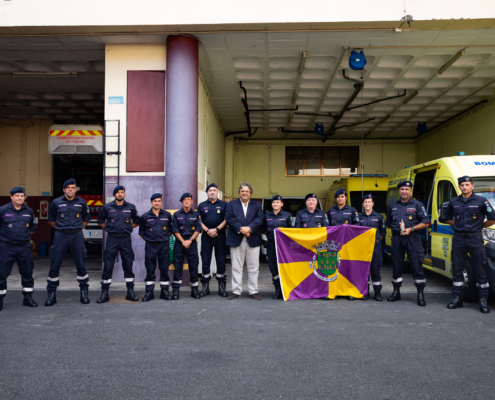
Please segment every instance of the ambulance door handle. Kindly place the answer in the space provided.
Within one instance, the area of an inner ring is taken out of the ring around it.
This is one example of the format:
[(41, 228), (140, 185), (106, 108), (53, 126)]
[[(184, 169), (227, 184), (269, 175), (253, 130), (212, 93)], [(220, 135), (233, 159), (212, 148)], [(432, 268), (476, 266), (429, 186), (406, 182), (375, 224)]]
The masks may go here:
[(436, 232), (437, 232), (437, 230), (438, 224), (436, 219), (434, 222), (433, 231)]

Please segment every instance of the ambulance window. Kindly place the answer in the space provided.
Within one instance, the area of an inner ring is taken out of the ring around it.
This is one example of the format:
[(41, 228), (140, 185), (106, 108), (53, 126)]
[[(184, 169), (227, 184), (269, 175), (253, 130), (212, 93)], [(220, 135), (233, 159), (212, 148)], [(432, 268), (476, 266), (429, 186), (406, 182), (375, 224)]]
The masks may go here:
[(438, 184), (438, 205), (439, 207), (442, 203), (450, 201), (450, 199), (456, 196), (457, 194), (455, 189), (451, 182), (449, 181), (443, 180), (445, 181), (440, 181)]

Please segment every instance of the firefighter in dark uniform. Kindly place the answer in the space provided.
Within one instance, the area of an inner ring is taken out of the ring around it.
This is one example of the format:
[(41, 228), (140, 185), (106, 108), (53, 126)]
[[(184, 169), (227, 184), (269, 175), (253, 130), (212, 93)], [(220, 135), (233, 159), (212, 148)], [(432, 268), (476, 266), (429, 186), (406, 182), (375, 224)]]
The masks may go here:
[(318, 199), (315, 193), (307, 194), (305, 198), (306, 208), (297, 212), (295, 220), (293, 220), (293, 226), (297, 228), (307, 228), (324, 227), (329, 226), (328, 218), (325, 212), (321, 209), (317, 209)]
[(109, 297), (108, 293), (111, 283), (114, 265), (118, 252), (120, 252), (127, 290), (126, 300), (133, 301), (138, 301), (139, 299), (134, 292), (134, 286), (135, 276), (132, 269), (134, 258), (134, 253), (132, 247), (131, 234), (134, 228), (138, 226), (139, 216), (135, 205), (125, 201), (125, 186), (116, 186), (113, 191), (115, 200), (104, 205), (100, 210), (97, 221), (98, 225), (108, 234), (105, 246), (103, 259), (104, 263), (101, 282), (102, 292), (100, 297), (96, 303), (104, 303), (109, 301)]
[(169, 289), (170, 284), (169, 271), (170, 262), (169, 249), (169, 240), (172, 233), (172, 215), (167, 211), (161, 209), (162, 201), (162, 194), (156, 192), (150, 198), (152, 208), (141, 216), (139, 220), (139, 235), (146, 241), (145, 248), (145, 267), (147, 272), (145, 279), (145, 294), (142, 301), (147, 302), (154, 299), (154, 291), (156, 276), (156, 269), (157, 261), (160, 274), (160, 286), (161, 290), (160, 299), (167, 300), (171, 300)]
[(429, 226), (429, 219), (422, 203), (412, 198), (412, 183), (409, 181), (403, 181), (398, 184), (400, 199), (390, 204), (387, 215), (386, 224), (392, 231), (392, 239), (391, 254), (393, 265), (393, 278), (392, 282), (394, 289), (392, 295), (386, 300), (390, 302), (401, 300), (400, 289), (403, 280), (402, 275), (405, 253), (407, 252), (408, 258), (412, 266), (414, 282), (418, 292), (417, 299), (418, 306), (426, 306), (423, 290), (426, 284), (426, 280), (423, 271), (424, 250), (419, 232)]
[(182, 275), (184, 258), (187, 258), (190, 276), (191, 296), (195, 299), (200, 299), (198, 288), (199, 283), (198, 274), (199, 259), (196, 239), (201, 232), (202, 226), (199, 212), (192, 209), (193, 198), (191, 193), (184, 193), (179, 200), (182, 202), (182, 208), (174, 213), (173, 218), (173, 232), (176, 238), (174, 245), (173, 254), (175, 270), (173, 284), (173, 299), (178, 301), (180, 286), (182, 282)]
[(23, 187), (15, 187), (10, 191), (11, 197), (11, 202), (1, 207), (0, 208), (0, 312), (3, 307), (3, 299), (6, 295), (7, 289), (7, 279), (12, 271), (14, 262), (17, 263), (21, 277), (22, 288), (22, 292), (24, 296), (23, 305), (30, 307), (38, 307), (37, 303), (32, 298), (33, 289), (34, 285), (33, 272), (34, 265), (31, 250), (30, 240), (31, 234), (37, 230), (37, 226), (33, 211), (31, 208), (24, 205), (25, 197), (25, 192)]
[(489, 293), (489, 284), (487, 280), (487, 262), (482, 233), (482, 229), (495, 225), (495, 212), (492, 206), (485, 197), (479, 196), (473, 193), (474, 186), (472, 178), (468, 176), (463, 176), (457, 180), (462, 194), (451, 199), (444, 217), (445, 222), (454, 227), (454, 233), (452, 241), (453, 284), (452, 289), (454, 300), (448, 304), (447, 308), (452, 309), (463, 307), (462, 297), (464, 286), (463, 271), (469, 254), (476, 281), (476, 285), (478, 289), (480, 312), (489, 313), (487, 301)]
[(335, 197), (337, 204), (328, 210), (328, 218), (330, 222), (330, 226), (337, 226), (345, 224), (358, 225), (359, 223), (359, 218), (357, 210), (353, 207), (347, 205), (347, 193), (346, 189), (342, 188), (337, 190), (334, 197)]
[(82, 231), (90, 221), (89, 209), (85, 200), (76, 196), (77, 189), (75, 179), (70, 179), (64, 182), (63, 187), (64, 195), (53, 200), (49, 207), (48, 216), (48, 222), (51, 227), (55, 229), (55, 234), (53, 240), (53, 245), (50, 252), (51, 264), (49, 274), (47, 278), (47, 288), (48, 296), (44, 306), (53, 306), (56, 302), (56, 291), (59, 285), (59, 271), (65, 256), (69, 249), (77, 271), (77, 279), (80, 289), (80, 302), (83, 304), (89, 304), (88, 291), (88, 286), (89, 276), (86, 271), (85, 262), (87, 255), (84, 240), (84, 236)]
[(293, 223), (293, 219), (291, 213), (283, 210), (283, 198), (279, 195), (272, 196), (272, 211), (266, 213), (263, 217), (263, 223), (261, 229), (262, 233), (266, 234), (267, 240), (266, 244), (267, 254), (267, 260), (272, 276), (272, 282), (275, 288), (275, 293), (272, 298), (275, 299), (283, 299), (278, 268), (275, 241), (275, 228), (282, 228), (291, 227)]
[[(370, 273), (376, 301), (382, 301), (381, 292), (382, 288), (380, 274), (380, 268), (383, 263), (383, 255), (381, 241), (386, 233), (385, 221), (382, 215), (373, 210), (374, 203), (372, 194), (368, 194), (363, 197), (362, 202), (364, 210), (359, 217), (359, 225), (376, 229), (376, 233), (374, 249), (370, 267)], [(369, 285), (368, 287), (368, 293), (369, 291)]]
[(210, 266), (213, 250), (215, 251), (216, 269), (216, 278), (218, 282), (218, 294), (222, 297), (227, 297), (226, 286), (226, 281), (227, 277), (226, 272), (226, 226), (225, 213), (227, 203), (218, 199), (218, 189), (216, 183), (212, 183), (207, 186), (206, 191), (209, 199), (199, 204), (198, 209), (201, 219), (203, 234), (201, 240), (202, 275), (201, 280), (203, 286), (199, 296), (203, 297), (210, 294), (209, 285), (211, 278), (211, 271)]

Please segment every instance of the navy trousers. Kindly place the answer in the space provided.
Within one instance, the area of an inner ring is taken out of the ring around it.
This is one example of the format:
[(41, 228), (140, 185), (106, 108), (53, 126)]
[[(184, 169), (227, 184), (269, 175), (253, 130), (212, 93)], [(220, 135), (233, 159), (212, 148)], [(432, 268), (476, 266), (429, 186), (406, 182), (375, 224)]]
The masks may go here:
[(55, 292), (59, 285), (59, 271), (67, 251), (70, 249), (71, 255), (76, 267), (77, 273), (77, 280), (81, 290), (88, 290), (89, 275), (87, 273), (85, 265), (85, 259), (87, 256), (87, 252), (85, 246), (83, 233), (80, 231), (75, 234), (67, 235), (56, 231), (54, 236), (53, 245), (50, 252), (51, 264), (47, 281), (47, 292)]
[(383, 264), (383, 254), (382, 250), (381, 241), (379, 238), (375, 238), (375, 244), (373, 254), (370, 266), (370, 271), (371, 279), (374, 290), (376, 289), (381, 290), (382, 288), (380, 272), (380, 268)]
[(266, 243), (267, 255), (267, 260), (271, 274), (272, 274), (272, 283), (276, 283), (274, 282), (279, 279), (279, 275), (277, 259), (276, 251), (275, 242), (271, 241), (267, 241)]
[(215, 250), (215, 257), (217, 269), (216, 275), (216, 279), (220, 281), (226, 281), (227, 277), (226, 272), (226, 236), (225, 231), (221, 231), (217, 237), (212, 238), (205, 233), (203, 233), (201, 240), (202, 275), (201, 280), (203, 282), (209, 282), (211, 279), (211, 270), (210, 266), (212, 257), (213, 249)]
[(145, 265), (147, 273), (145, 280), (145, 286), (146, 292), (150, 292), (154, 290), (156, 277), (156, 268), (158, 263), (160, 274), (160, 287), (163, 289), (168, 289), (170, 284), (169, 273), (170, 260), (169, 257), (169, 241), (162, 242), (146, 242), (145, 247)]
[(180, 288), (182, 281), (182, 275), (184, 260), (186, 258), (188, 262), (189, 267), (190, 279), (190, 286), (198, 286), (199, 283), (198, 274), (199, 259), (196, 241), (192, 242), (191, 246), (187, 249), (178, 240), (174, 242), (173, 254), (175, 271), (174, 272), (173, 288)]
[(132, 247), (131, 237), (121, 239), (108, 237), (105, 246), (103, 257), (104, 264), (103, 268), (101, 285), (103, 290), (108, 290), (111, 284), (114, 266), (118, 252), (120, 252), (125, 281), (128, 289), (133, 289), (134, 287), (135, 276), (132, 269), (134, 258), (134, 253)]
[(32, 256), (30, 243), (28, 242), (24, 244), (17, 244), (2, 242), (0, 242), (0, 298), (5, 297), (7, 289), (7, 279), (11, 273), (15, 261), (17, 263), (21, 277), (22, 292), (27, 293), (33, 292), (34, 283), (33, 274), (34, 265)]
[(468, 252), (471, 259), (472, 266), (476, 281), (476, 285), (478, 290), (478, 294), (480, 298), (488, 298), (489, 292), (489, 285), (486, 272), (487, 267), (486, 251), (484, 245), (483, 237), (477, 237), (465, 238), (454, 235), (452, 243), (452, 250), (451, 257), (453, 264), (453, 282), (452, 291), (454, 296), (462, 296), (464, 288), (464, 271)]
[(392, 281), (394, 288), (400, 288), (403, 280), (402, 275), (405, 255), (407, 252), (408, 259), (412, 266), (414, 283), (417, 288), (424, 288), (426, 284), (426, 280), (424, 274), (422, 265), (424, 260), (424, 249), (422, 245), (421, 238), (419, 234), (403, 236), (392, 236), (392, 245), (391, 254), (393, 265), (393, 279)]

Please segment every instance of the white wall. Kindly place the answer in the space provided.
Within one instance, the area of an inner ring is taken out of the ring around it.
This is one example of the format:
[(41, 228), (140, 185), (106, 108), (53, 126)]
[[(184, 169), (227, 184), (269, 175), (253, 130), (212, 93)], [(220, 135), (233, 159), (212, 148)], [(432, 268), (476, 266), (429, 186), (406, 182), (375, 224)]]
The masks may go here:
[(245, 0), (239, 1), (221, 0), (177, 2), (158, 0), (92, 0), (78, 1), (56, 0), (13, 0), (0, 2), (0, 26), (98, 26), (155, 25), (191, 25), (251, 23), (255, 24), (270, 23), (318, 22), (399, 21), (405, 14), (412, 15), (415, 20), (449, 19), (474, 19), (493, 18), (495, 14), (495, 6), (493, 1), (479, 0), (461, 1), (453, 2), (449, 0), (355, 0), (344, 4), (333, 1), (315, 0), (307, 0), (303, 2), (296, 0)]

